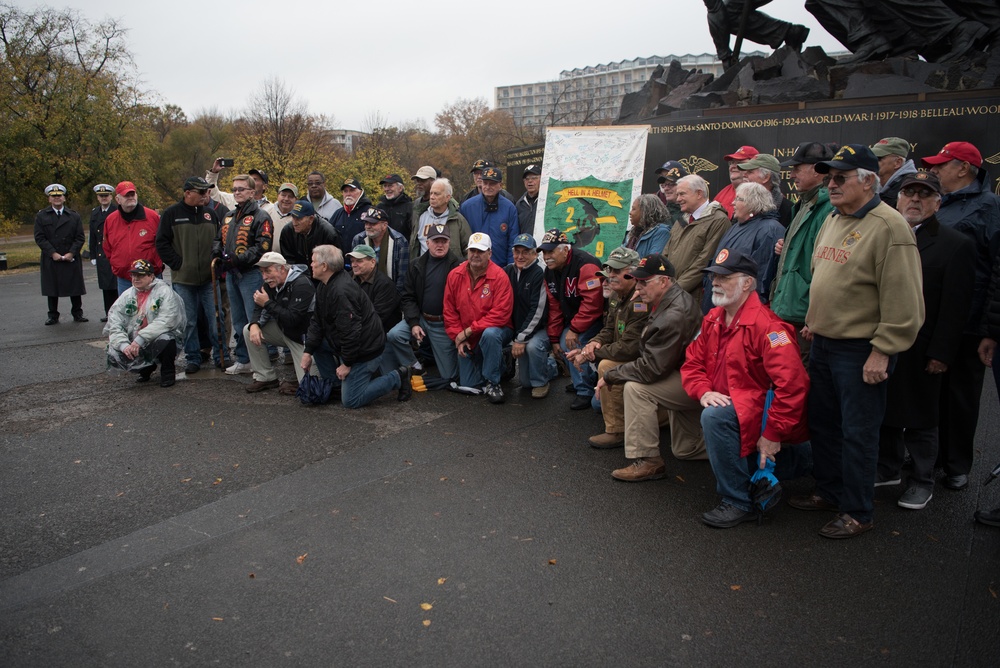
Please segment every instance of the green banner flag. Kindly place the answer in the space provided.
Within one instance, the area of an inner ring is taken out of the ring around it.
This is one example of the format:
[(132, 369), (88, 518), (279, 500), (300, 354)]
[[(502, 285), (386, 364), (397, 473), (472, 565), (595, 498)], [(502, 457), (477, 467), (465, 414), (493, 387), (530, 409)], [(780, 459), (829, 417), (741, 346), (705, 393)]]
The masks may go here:
[(627, 226), (633, 188), (633, 178), (616, 182), (603, 181), (591, 176), (582, 179), (565, 181), (554, 178), (548, 179), (544, 213), (544, 230), (556, 228), (566, 233), (574, 247), (580, 248), (601, 259), (622, 244)]

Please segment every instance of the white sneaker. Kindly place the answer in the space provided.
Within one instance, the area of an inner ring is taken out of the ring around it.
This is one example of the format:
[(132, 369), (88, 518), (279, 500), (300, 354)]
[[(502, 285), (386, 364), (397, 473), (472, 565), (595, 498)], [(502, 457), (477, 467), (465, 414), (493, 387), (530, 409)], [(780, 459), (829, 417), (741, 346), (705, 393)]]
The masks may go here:
[(229, 375), (235, 375), (247, 373), (252, 373), (252, 366), (248, 363), (243, 363), (237, 362), (225, 369), (225, 373)]

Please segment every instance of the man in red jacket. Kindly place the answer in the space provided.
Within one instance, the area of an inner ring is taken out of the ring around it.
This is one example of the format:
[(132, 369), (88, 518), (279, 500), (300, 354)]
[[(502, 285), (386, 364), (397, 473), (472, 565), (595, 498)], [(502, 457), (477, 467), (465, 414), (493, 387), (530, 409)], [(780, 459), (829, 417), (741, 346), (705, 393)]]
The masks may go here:
[[(712, 274), (712, 301), (715, 306), (703, 319), (700, 335), (689, 345), (681, 372), (683, 386), (688, 395), (703, 406), (701, 421), (707, 450), (722, 501), (715, 509), (703, 514), (702, 521), (710, 526), (726, 529), (755, 518), (750, 495), (750, 477), (754, 467), (764, 468), (767, 459), (774, 461), (783, 443), (802, 443), (808, 439), (806, 412), (809, 379), (801, 360), (795, 329), (781, 320), (760, 302), (756, 289), (757, 266), (753, 259), (737, 251), (722, 249), (706, 272)], [(789, 449), (781, 468), (797, 467), (798, 449)], [(765, 415), (765, 402), (769, 389), (773, 389), (773, 399)]]
[(467, 253), (467, 261), (454, 268), (448, 275), (445, 288), (443, 315), (446, 333), (457, 347), (460, 384), (467, 387), (482, 387), (490, 403), (503, 403), (505, 398), (500, 385), (503, 348), (511, 342), (513, 335), (511, 324), (514, 298), (511, 284), (503, 268), (491, 262), (492, 244), (490, 236), (484, 233), (475, 233), (470, 238)]
[[(565, 233), (555, 228), (545, 232), (538, 250), (542, 251), (545, 267), (545, 280), (548, 293), (549, 317), (547, 329), (554, 356), (566, 361), (566, 352), (580, 349), (601, 330), (604, 310), (604, 301), (601, 276), (596, 275), (602, 266), (595, 257), (580, 249), (571, 246)], [(578, 369), (569, 361), (567, 364), (576, 396), (570, 407), (573, 411), (590, 408), (597, 379), (596, 370), (589, 363)]]
[(118, 184), (115, 189), (118, 208), (107, 217), (104, 228), (104, 252), (110, 263), (117, 280), (119, 296), (126, 290), (132, 287), (131, 276), (129, 272), (133, 262), (140, 259), (145, 260), (151, 264), (156, 278), (162, 278), (163, 263), (157, 252), (155, 244), (160, 218), (157, 212), (144, 206), (139, 202), (135, 185), (129, 181), (123, 181)]

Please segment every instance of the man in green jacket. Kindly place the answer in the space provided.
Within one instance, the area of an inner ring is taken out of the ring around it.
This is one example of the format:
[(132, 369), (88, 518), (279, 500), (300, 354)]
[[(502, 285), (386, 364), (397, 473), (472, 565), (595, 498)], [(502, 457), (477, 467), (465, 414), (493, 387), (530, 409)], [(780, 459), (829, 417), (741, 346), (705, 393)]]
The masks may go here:
[(775, 279), (772, 283), (769, 303), (772, 311), (782, 319), (795, 327), (803, 363), (808, 364), (810, 345), (801, 335), (809, 303), (809, 290), (812, 277), (811, 261), (816, 237), (825, 219), (832, 209), (827, 188), (823, 185), (823, 175), (815, 171), (815, 163), (832, 158), (832, 151), (828, 146), (817, 142), (803, 142), (796, 150), (791, 158), (780, 165), (784, 168), (788, 167), (791, 179), (795, 184), (800, 195), (793, 209), (793, 218), (783, 239), (778, 241), (775, 251), (780, 257)]

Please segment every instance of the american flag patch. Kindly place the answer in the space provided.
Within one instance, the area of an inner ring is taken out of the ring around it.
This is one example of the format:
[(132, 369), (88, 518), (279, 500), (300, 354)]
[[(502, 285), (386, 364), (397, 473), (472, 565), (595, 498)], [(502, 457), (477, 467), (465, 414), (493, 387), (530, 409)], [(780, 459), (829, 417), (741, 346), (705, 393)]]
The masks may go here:
[(589, 279), (585, 284), (584, 288), (589, 290), (594, 289), (600, 287), (601, 283), (600, 279)]
[(635, 302), (633, 305), (634, 312), (647, 312), (648, 307), (646, 303), (642, 302)]
[(775, 331), (767, 334), (771, 348), (787, 345), (791, 343), (791, 342), (785, 331)]

